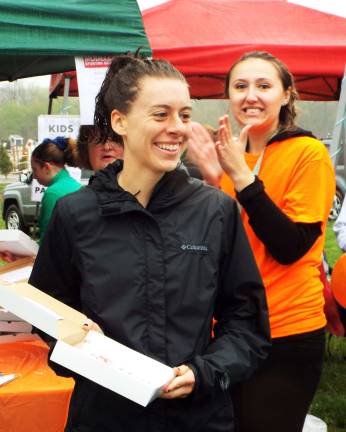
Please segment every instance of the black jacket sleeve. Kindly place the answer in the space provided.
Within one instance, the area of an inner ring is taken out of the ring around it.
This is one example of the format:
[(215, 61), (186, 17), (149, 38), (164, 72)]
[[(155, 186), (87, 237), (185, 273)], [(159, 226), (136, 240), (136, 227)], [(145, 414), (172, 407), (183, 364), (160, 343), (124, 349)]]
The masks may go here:
[(64, 200), (59, 200), (55, 208), (45, 236), (38, 252), (29, 281), (30, 284), (68, 305), (80, 311), (80, 296), (79, 291), (80, 281), (80, 277), (74, 265), (74, 249), (71, 241), (71, 237), (68, 232), (69, 224), (73, 224), (73, 218), (69, 216), (68, 210), (64, 204)]
[(298, 260), (309, 250), (316, 240), (321, 234), (321, 223), (296, 223), (292, 221), (274, 203), (266, 193), (262, 182), (256, 177), (255, 181), (240, 192), (237, 193), (237, 198), (249, 217), (249, 222), (256, 235), (264, 244), (273, 258), (277, 260), (280, 264), (290, 264)]
[(225, 229), (222, 234), (224, 239), (224, 251), (220, 267), (218, 295), (216, 299), (214, 315), (217, 322), (214, 328), (215, 337), (202, 355), (194, 357), (190, 364), (195, 373), (196, 380), (195, 393), (196, 397), (215, 391), (215, 383), (219, 384), (222, 390), (226, 390), (231, 386), (249, 377), (257, 367), (260, 360), (265, 358), (270, 347), (270, 335), (268, 313), (264, 287), (245, 233), (236, 204), (233, 202), (232, 211), (225, 215)]

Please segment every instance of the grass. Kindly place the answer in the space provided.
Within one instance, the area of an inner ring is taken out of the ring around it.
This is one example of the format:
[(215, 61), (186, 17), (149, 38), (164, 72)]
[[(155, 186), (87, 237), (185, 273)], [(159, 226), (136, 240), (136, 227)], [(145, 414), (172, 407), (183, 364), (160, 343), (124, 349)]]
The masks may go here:
[(2, 192), (4, 188), (7, 185), (3, 184), (0, 184), (0, 229), (4, 229), (5, 228), (5, 224), (2, 218), (2, 211), (3, 201)]
[[(328, 432), (346, 432), (346, 338), (339, 338), (333, 337), (329, 342), (328, 350), (326, 350), (324, 370), (321, 381), (310, 410), (311, 414), (324, 420), (328, 426)], [(325, 248), (328, 262), (333, 267), (341, 252), (336, 243), (334, 234), (332, 230), (332, 223), (329, 223), (327, 230)], [(1, 193), (5, 185), (0, 184), (0, 207), (2, 211), (2, 197)], [(4, 222), (1, 217), (2, 212), (0, 215), (0, 228), (4, 228)]]
[[(320, 384), (311, 407), (311, 413), (325, 421), (328, 426), (328, 432), (346, 432), (346, 338), (338, 338), (333, 336), (327, 344), (329, 343), (328, 351), (326, 349), (324, 368)], [(332, 227), (332, 223), (329, 222), (326, 235), (325, 249), (329, 265), (333, 267), (341, 252), (335, 240), (335, 236)]]

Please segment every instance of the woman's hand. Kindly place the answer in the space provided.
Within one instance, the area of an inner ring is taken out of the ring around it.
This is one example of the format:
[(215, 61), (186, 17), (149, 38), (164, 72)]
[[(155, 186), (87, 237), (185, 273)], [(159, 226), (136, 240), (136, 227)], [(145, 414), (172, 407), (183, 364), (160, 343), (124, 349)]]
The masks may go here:
[(248, 132), (252, 125), (246, 125), (241, 131), (239, 137), (232, 136), (233, 135), (230, 123), (227, 114), (219, 119), (219, 123), (218, 140), (215, 146), (220, 164), (223, 169), (231, 178), (237, 191), (240, 191), (250, 184), (254, 182), (254, 175), (248, 167), (245, 160), (245, 152), (248, 136)]
[(205, 127), (196, 122), (192, 122), (192, 124), (190, 136), (187, 142), (188, 147), (187, 154), (187, 158), (198, 167), (205, 181), (214, 186), (218, 186), (223, 171), (220, 165), (216, 151), (214, 142)]
[(193, 371), (186, 365), (182, 365), (174, 368), (175, 376), (171, 382), (165, 386), (160, 396), (160, 397), (165, 399), (184, 398), (191, 394), (194, 389), (195, 383), (195, 377)]
[(87, 319), (83, 325), (82, 328), (87, 331), (94, 330), (92, 331), (96, 331), (102, 334), (103, 334), (103, 332), (100, 327), (96, 323), (89, 319)]

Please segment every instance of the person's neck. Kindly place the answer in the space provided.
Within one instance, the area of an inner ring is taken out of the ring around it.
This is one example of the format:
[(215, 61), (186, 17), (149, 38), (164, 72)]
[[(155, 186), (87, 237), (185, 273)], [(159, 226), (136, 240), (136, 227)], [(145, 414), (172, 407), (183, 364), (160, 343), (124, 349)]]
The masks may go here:
[(136, 197), (136, 198), (141, 204), (145, 208), (147, 207), (153, 191), (156, 185), (163, 175), (164, 174), (154, 173), (149, 171), (142, 167), (136, 168), (129, 166), (124, 161), (123, 168), (118, 175), (117, 181), (120, 187)]
[(53, 180), (57, 175), (58, 174), (63, 170), (63, 167), (55, 167), (51, 169), (51, 177), (50, 182), (54, 181)]
[(266, 147), (271, 138), (278, 132), (278, 130), (277, 126), (273, 127), (273, 128), (265, 130), (258, 130), (260, 131), (253, 130), (253, 132), (250, 128), (249, 139), (249, 146), (248, 151), (249, 153), (258, 154), (262, 153)]

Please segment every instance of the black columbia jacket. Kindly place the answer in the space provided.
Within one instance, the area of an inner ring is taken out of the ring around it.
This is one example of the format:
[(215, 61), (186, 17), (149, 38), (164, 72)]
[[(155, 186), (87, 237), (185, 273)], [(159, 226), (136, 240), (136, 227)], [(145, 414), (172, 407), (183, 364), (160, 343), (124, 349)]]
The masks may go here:
[[(244, 232), (235, 202), (220, 191), (189, 177), (184, 170), (178, 169), (165, 175), (157, 185), (146, 209), (134, 197), (116, 184), (116, 174), (123, 166), (119, 160), (97, 174), (91, 185), (59, 200), (44, 240), (40, 248), (30, 280), (33, 285), (86, 314), (101, 327), (106, 335), (127, 346), (171, 366), (188, 363), (196, 374), (196, 385), (193, 394), (184, 399), (168, 400), (158, 399), (144, 408), (86, 379), (78, 377), (71, 403), (67, 431), (93, 432), (170, 431), (233, 431), (232, 411), (229, 387), (246, 378), (256, 369), (259, 360), (265, 358), (269, 345), (269, 326), (264, 289)], [(214, 338), (211, 337), (213, 316), (217, 321)]]

